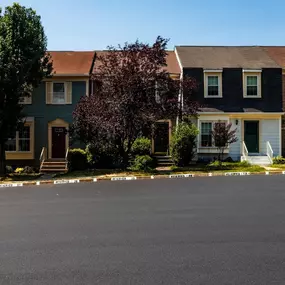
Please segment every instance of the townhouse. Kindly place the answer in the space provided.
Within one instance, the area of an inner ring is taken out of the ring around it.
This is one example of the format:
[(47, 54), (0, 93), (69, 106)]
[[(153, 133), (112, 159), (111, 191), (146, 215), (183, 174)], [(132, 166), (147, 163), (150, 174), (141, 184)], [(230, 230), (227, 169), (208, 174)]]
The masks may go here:
[[(176, 46), (174, 51), (168, 51), (166, 70), (173, 79), (178, 80), (182, 77), (189, 76), (195, 78), (200, 86), (193, 95), (193, 99), (198, 101), (201, 105), (199, 116), (194, 121), (200, 132), (197, 138), (197, 158), (206, 161), (210, 160), (217, 156), (218, 149), (214, 145), (211, 134), (215, 122), (220, 120), (232, 124), (232, 128), (237, 130), (238, 141), (225, 150), (226, 154), (234, 160), (247, 160), (258, 163), (270, 163), (273, 156), (282, 155), (282, 136), (283, 138), (283, 154), (285, 147), (285, 131), (281, 134), (283, 111), (285, 107), (285, 100), (282, 100), (282, 90), (285, 98), (285, 47), (244, 47)], [(77, 142), (72, 142), (68, 131), (72, 120), (72, 113), (81, 96), (87, 95), (94, 92), (93, 83), (90, 79), (90, 74), (95, 73), (100, 63), (98, 56), (106, 54), (106, 51), (74, 52), (50, 52), (53, 60), (54, 73), (52, 77), (43, 81), (30, 97), (22, 99), (27, 116), (25, 120), (25, 127), (17, 132), (8, 142), (6, 148), (6, 158), (9, 165), (38, 165), (44, 161), (60, 161), (65, 159), (68, 148), (78, 146)], [(152, 139), (152, 153), (157, 154), (167, 154), (175, 122), (163, 117), (157, 124), (158, 134)]]
[(184, 46), (176, 46), (175, 51), (181, 70), (182, 76), (189, 76), (195, 78), (199, 83), (199, 89), (192, 97), (203, 105), (196, 123), (200, 131), (198, 138), (197, 154), (200, 159), (207, 160), (217, 157), (217, 149), (214, 144), (211, 134), (214, 124), (219, 120), (227, 122), (232, 124), (232, 128), (237, 129), (238, 142), (231, 145), (226, 150), (227, 155), (234, 160), (246, 160), (257, 163), (270, 163), (273, 156), (281, 155), (281, 145), (282, 97), (282, 69), (268, 54), (262, 47)]
[(25, 104), (24, 113), (26, 114), (25, 123), (25, 127), (19, 131), (7, 142), (6, 151), (7, 164), (15, 166), (22, 165), (40, 165), (40, 160), (47, 159), (61, 160), (65, 158), (67, 150), (70, 144), (70, 140), (68, 132), (69, 126), (72, 122), (72, 113), (81, 96), (89, 94), (89, 78), (93, 67), (94, 57), (94, 52), (78, 52), (50, 51), (54, 68), (52, 77), (43, 81), (30, 97), (22, 98), (21, 103)]

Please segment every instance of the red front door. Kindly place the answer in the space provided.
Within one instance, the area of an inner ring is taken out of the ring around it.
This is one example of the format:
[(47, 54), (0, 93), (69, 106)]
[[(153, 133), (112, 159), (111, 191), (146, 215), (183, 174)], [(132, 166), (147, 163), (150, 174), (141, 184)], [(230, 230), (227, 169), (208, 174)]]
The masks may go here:
[(66, 140), (65, 127), (52, 127), (52, 158), (63, 158), (65, 157), (66, 147)]

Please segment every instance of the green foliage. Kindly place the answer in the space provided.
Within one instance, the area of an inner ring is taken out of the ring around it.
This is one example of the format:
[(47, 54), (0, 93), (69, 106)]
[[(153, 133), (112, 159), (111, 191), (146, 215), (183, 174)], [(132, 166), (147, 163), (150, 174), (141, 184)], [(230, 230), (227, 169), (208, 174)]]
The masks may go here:
[(97, 145), (96, 147), (91, 145), (88, 145), (86, 149), (87, 159), (88, 163), (91, 167), (104, 169), (102, 168), (110, 168), (119, 167), (120, 165), (120, 158), (118, 152), (118, 150), (112, 145), (107, 145), (101, 146)]
[(87, 154), (85, 150), (81, 149), (77, 148), (79, 149), (73, 149), (69, 150), (68, 157), (68, 161), (70, 170), (74, 171), (77, 170), (84, 170), (88, 168), (87, 158)]
[(172, 157), (174, 163), (178, 166), (187, 166), (193, 158), (195, 153), (196, 143), (196, 138), (199, 132), (197, 128), (196, 128), (194, 124), (187, 122), (181, 122), (183, 123), (179, 123), (175, 131), (173, 132), (170, 145), (170, 153)]
[(134, 156), (141, 155), (139, 156), (145, 155), (149, 155), (151, 152), (151, 141), (149, 138), (143, 137), (138, 137), (134, 142), (131, 148), (131, 152), (133, 156)]
[(276, 156), (278, 157), (274, 157), (273, 160), (273, 164), (285, 164), (285, 158), (284, 158), (281, 156)]
[(47, 53), (47, 41), (41, 21), (40, 16), (37, 15), (35, 11), (15, 3), (13, 6), (7, 7), (2, 15), (0, 9), (0, 97), (0, 168), (0, 174), (5, 174), (5, 144), (10, 135), (14, 133), (25, 115), (23, 111), (24, 106), (19, 103), (20, 97), (31, 96), (32, 90), (39, 85), (43, 78), (49, 76), (52, 70), (52, 65), (50, 62), (50, 57)]
[(240, 167), (250, 167), (251, 165), (250, 163), (246, 161), (238, 162), (222, 162), (218, 160), (212, 162), (207, 165), (210, 168), (221, 168), (221, 169), (225, 167), (229, 167), (230, 166), (235, 168)]
[(152, 171), (155, 167), (155, 162), (153, 158), (148, 155), (144, 155), (140, 156), (136, 156), (130, 168), (131, 170), (136, 171), (143, 171), (147, 172)]
[(12, 166), (6, 166), (6, 173), (9, 174), (13, 173), (14, 171)]

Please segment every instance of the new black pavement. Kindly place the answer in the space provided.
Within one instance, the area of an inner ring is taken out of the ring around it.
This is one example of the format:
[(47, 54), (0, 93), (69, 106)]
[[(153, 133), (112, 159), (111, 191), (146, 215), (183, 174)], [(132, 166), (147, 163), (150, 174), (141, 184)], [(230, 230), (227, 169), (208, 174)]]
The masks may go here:
[(84, 184), (11, 188), (0, 190), (0, 284), (49, 284), (53, 285), (60, 284), (180, 284), (253, 285), (285, 284), (285, 176), (251, 176), (247, 177), (220, 177), (150, 180), (119, 182), (103, 182)]

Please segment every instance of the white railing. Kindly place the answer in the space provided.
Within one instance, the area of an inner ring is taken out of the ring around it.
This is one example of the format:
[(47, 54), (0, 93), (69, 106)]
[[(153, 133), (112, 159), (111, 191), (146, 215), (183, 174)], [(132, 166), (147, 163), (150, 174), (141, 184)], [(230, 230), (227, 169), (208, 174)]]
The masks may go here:
[(270, 143), (268, 140), (266, 144), (267, 148), (267, 155), (271, 163), (273, 163), (273, 154), (274, 154)]
[(65, 158), (66, 162), (68, 158), (69, 148), (69, 146), (66, 151)]
[(46, 159), (46, 147), (43, 147), (40, 155), (40, 165), (42, 168), (42, 165)]
[(246, 160), (247, 160), (248, 154), (248, 150), (244, 141), (242, 143), (242, 155), (245, 159)]

